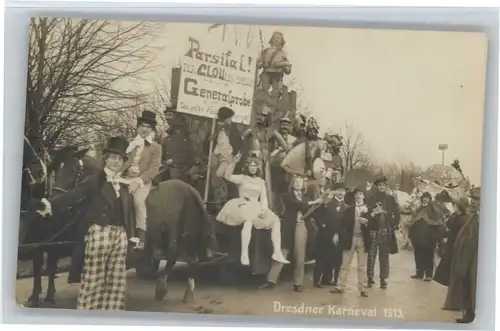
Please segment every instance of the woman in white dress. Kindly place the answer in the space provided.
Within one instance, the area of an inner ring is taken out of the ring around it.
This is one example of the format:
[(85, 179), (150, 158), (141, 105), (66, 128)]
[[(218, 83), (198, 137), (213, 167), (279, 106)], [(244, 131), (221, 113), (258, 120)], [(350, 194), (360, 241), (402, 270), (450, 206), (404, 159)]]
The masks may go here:
[(280, 221), (277, 215), (272, 212), (269, 208), (266, 190), (266, 183), (261, 177), (262, 171), (259, 160), (255, 158), (249, 158), (246, 164), (242, 175), (233, 175), (235, 165), (241, 160), (241, 155), (239, 154), (233, 157), (231, 164), (227, 167), (224, 178), (238, 186), (239, 197), (231, 200), (226, 203), (217, 216), (218, 221), (230, 226), (238, 226), (242, 225), (241, 240), (241, 263), (244, 265), (249, 265), (249, 255), (248, 253), (251, 236), (252, 226), (258, 229), (271, 229), (271, 238), (273, 246), (273, 252), (272, 259), (283, 264), (288, 264), (289, 262), (283, 255), (281, 249), (281, 236)]

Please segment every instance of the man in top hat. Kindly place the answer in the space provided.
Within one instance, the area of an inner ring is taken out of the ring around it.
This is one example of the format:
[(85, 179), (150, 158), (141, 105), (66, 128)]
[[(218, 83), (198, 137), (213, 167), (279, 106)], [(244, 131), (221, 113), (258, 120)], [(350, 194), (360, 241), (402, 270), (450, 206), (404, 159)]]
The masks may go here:
[(342, 260), (342, 251), (339, 245), (339, 227), (346, 208), (347, 207), (344, 200), (346, 191), (344, 183), (340, 182), (333, 185), (333, 192), (329, 193), (324, 205), (317, 210), (313, 216), (319, 228), (316, 243), (316, 261), (313, 273), (313, 282), (316, 287), (322, 287), (322, 285), (337, 286)]
[(133, 239), (135, 228), (133, 198), (124, 184), (125, 180), (120, 177), (122, 167), (127, 157), (126, 152), (128, 144), (127, 139), (123, 137), (111, 137), (108, 142), (103, 154), (104, 168), (99, 174), (90, 177), (78, 186), (67, 192), (56, 196), (50, 199), (53, 210), (64, 208), (83, 199), (82, 205), (85, 211), (80, 222), (80, 238), (74, 252), (74, 257), (71, 262), (70, 277), (70, 282), (81, 282), (80, 290), (77, 301), (77, 309), (96, 310), (124, 310), (126, 283), (126, 261), (129, 238)]
[(137, 121), (137, 135), (130, 143), (126, 151), (128, 158), (121, 170), (130, 181), (129, 190), (134, 197), (134, 201), (137, 231), (140, 242), (137, 246), (138, 249), (143, 249), (146, 236), (147, 213), (146, 204), (146, 200), (152, 187), (152, 179), (158, 174), (161, 161), (161, 146), (154, 141), (154, 134), (157, 123), (155, 113), (151, 111), (145, 110)]
[(167, 108), (165, 112), (166, 120), (169, 126), (162, 141), (162, 172), (159, 179), (161, 181), (169, 179), (179, 179), (189, 183), (189, 170), (195, 163), (194, 159), (195, 159), (192, 142), (189, 136), (185, 115), (178, 112), (173, 108)]
[(368, 223), (367, 215), (368, 209), (365, 203), (365, 195), (364, 188), (360, 187), (353, 190), (354, 199), (353, 204), (348, 206), (345, 210), (342, 219), (338, 228), (339, 246), (342, 251), (342, 263), (339, 278), (339, 284), (332, 291), (332, 293), (340, 293), (344, 292), (348, 275), (349, 269), (355, 254), (357, 258), (357, 267), (358, 289), (362, 297), (367, 297), (366, 284), (366, 262), (368, 249), (370, 245), (370, 235), (367, 227)]
[(373, 193), (367, 198), (367, 204), (369, 212), (368, 219), (368, 228), (370, 231), (370, 247), (368, 255), (367, 267), (368, 287), (372, 287), (373, 283), (375, 261), (378, 253), (379, 259), (380, 275), (379, 273), (381, 289), (387, 288), (387, 279), (389, 276), (389, 255), (390, 249), (396, 245), (395, 230), (399, 225), (400, 219), (400, 211), (399, 206), (394, 197), (387, 193), (387, 178), (383, 177), (375, 179)]
[(474, 187), (470, 193), (470, 203), (468, 211), (469, 218), (459, 232), (453, 245), (453, 256), (451, 270), (453, 277), (463, 284), (463, 287), (461, 304), (463, 316), (455, 321), (459, 323), (471, 323), (475, 319), (476, 297), (477, 268), (478, 250), (479, 217), (480, 209), (480, 202), (481, 196), (480, 187)]
[(224, 201), (230, 198), (237, 197), (237, 189), (232, 183), (228, 183), (223, 177), (226, 169), (231, 164), (233, 157), (240, 152), (242, 141), (241, 136), (236, 126), (233, 124), (232, 119), (235, 113), (231, 108), (223, 106), (218, 110), (215, 130), (212, 135), (208, 135), (204, 142), (204, 152), (209, 156), (210, 141), (213, 141), (212, 147), (211, 174), (211, 182), (213, 199), (218, 202)]

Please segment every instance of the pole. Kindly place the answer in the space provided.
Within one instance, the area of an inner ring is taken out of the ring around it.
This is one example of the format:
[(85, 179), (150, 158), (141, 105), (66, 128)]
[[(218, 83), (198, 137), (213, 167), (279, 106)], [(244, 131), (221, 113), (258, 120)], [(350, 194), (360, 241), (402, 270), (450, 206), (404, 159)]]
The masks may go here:
[[(215, 131), (216, 125), (216, 120), (214, 117), (212, 120), (212, 126), (210, 136), (210, 140), (209, 151), (207, 167), (207, 173), (205, 181), (204, 202), (205, 205), (208, 201), (208, 195), (210, 186), (211, 170), (213, 146), (214, 141), (213, 136)], [(226, 24), (222, 24), (222, 42), (224, 42), (226, 33)], [(212, 26), (208, 29), (211, 30)], [(217, 26), (213, 26), (213, 27), (217, 27), (218, 25)]]
[(209, 191), (211, 174), (212, 154), (214, 139), (212, 139), (215, 131), (216, 121), (215, 117), (212, 120), (212, 125), (210, 137), (209, 151), (207, 169), (207, 175), (205, 181), (204, 202), (206, 204), (208, 200), (208, 195)]
[(443, 148), (442, 153), (442, 164), (444, 167), (444, 159), (445, 151)]

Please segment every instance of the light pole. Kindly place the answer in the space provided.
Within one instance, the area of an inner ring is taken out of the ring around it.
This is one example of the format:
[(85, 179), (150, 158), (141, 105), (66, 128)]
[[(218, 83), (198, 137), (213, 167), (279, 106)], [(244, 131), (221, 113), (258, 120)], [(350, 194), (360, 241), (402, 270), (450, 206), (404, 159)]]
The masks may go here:
[(448, 144), (440, 144), (439, 143), (438, 148), (442, 153), (442, 165), (444, 165), (444, 158), (445, 152), (448, 148)]

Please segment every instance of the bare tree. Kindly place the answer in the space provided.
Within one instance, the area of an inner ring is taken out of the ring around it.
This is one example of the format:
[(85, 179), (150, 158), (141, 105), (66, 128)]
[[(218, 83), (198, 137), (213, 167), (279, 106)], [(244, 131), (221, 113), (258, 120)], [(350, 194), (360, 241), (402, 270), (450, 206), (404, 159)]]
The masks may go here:
[[(109, 21), (85, 20), (77, 20), (66, 18), (53, 18), (40, 17), (31, 19), (27, 87), (26, 134), (37, 139), (43, 139), (48, 148), (61, 144), (83, 141), (109, 133), (118, 122), (119, 114), (137, 108), (139, 99), (137, 93), (128, 90), (131, 80), (136, 79), (150, 67), (151, 57), (150, 40), (154, 37), (155, 25), (146, 23), (124, 23)], [(129, 84), (122, 84), (127, 79)]]
[(346, 130), (341, 130), (341, 135), (343, 138), (343, 145), (341, 149), (341, 154), (343, 162), (344, 170), (345, 172), (358, 168), (364, 168), (367, 170), (372, 170), (371, 159), (369, 152), (368, 147), (365, 142), (361, 133), (356, 133), (352, 124), (346, 123), (344, 129)]

